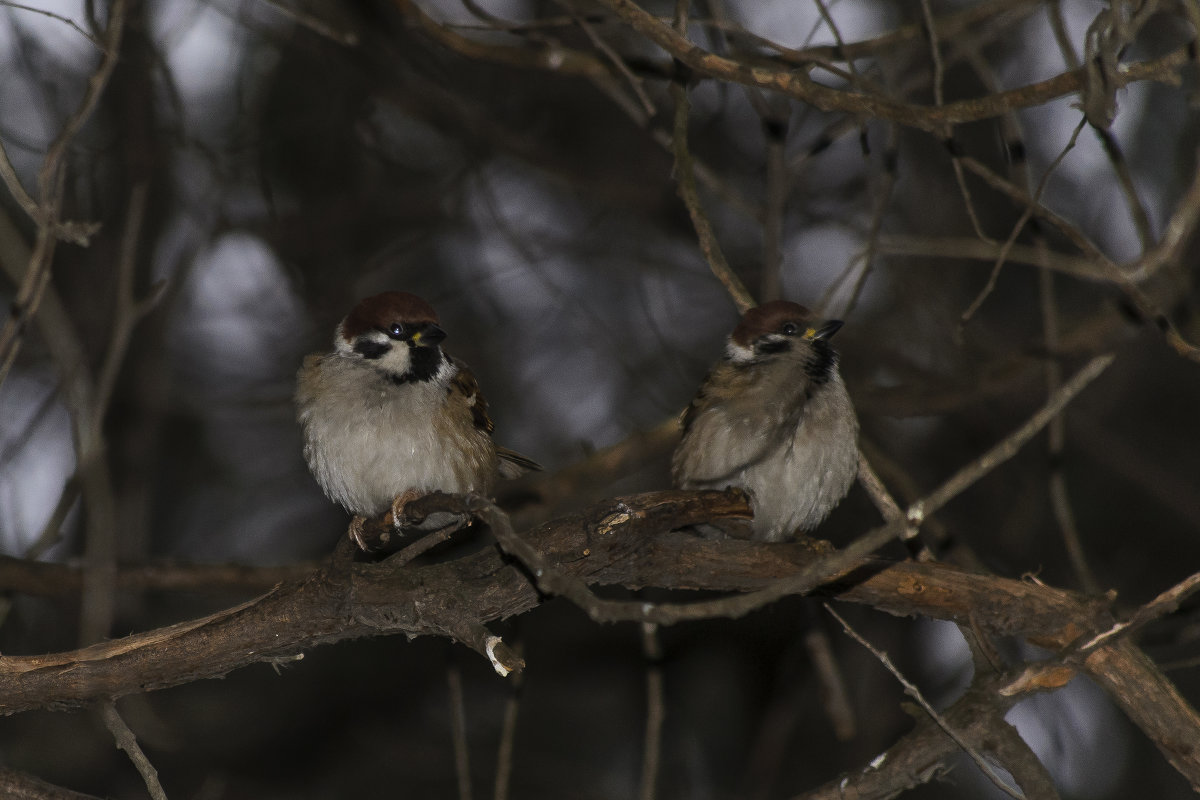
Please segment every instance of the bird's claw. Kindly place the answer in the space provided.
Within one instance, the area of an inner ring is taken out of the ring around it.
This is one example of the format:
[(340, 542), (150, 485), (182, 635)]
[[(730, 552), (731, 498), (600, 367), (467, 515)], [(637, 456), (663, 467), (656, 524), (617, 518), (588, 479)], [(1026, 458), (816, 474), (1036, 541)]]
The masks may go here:
[(415, 489), (408, 489), (395, 497), (389, 512), (393, 527), (398, 530), (402, 529), (406, 527), (410, 527), (409, 522), (405, 514), (405, 508), (407, 504), (422, 496), (421, 492)]
[(356, 515), (352, 520), (349, 527), (348, 532), (349, 537), (357, 544), (360, 549), (367, 552), (371, 552), (374, 548), (368, 544), (365, 529), (366, 517)]

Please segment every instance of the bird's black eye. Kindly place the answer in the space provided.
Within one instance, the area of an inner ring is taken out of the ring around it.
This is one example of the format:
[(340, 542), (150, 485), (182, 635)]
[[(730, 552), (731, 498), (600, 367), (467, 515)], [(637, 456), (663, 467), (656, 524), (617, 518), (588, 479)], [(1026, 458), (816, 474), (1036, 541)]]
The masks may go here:
[(795, 335), (799, 330), (797, 324), (790, 322), (786, 322), (781, 326), (780, 330), (784, 335), (791, 336)]
[(405, 327), (399, 323), (393, 323), (388, 331), (389, 337), (398, 340), (404, 337), (405, 331)]

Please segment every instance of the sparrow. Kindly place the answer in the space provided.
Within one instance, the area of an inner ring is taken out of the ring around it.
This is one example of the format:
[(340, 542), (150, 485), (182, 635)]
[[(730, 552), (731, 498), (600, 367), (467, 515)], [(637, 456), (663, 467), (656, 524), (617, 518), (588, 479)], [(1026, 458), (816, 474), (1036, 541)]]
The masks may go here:
[(511, 478), (540, 467), (536, 462), (494, 443), (487, 404), (470, 369), (440, 349), (446, 335), (433, 308), (422, 298), (407, 292), (387, 292), (362, 299), (336, 327), (333, 352), (307, 355), (298, 374), (295, 398), (307, 465), (327, 496), (355, 516), (349, 533), (364, 549), (363, 522), (389, 511), (399, 526), (404, 505), (424, 493), (490, 493), (497, 477)]
[(847, 493), (858, 471), (857, 417), (838, 368), (838, 357), (829, 340), (844, 325), (840, 320), (819, 320), (807, 308), (789, 301), (773, 301), (747, 311), (727, 341), (723, 358), (712, 367), (683, 417), (683, 436), (672, 457), (672, 478), (679, 489), (743, 488), (750, 496), (754, 539), (776, 543), (818, 526)]

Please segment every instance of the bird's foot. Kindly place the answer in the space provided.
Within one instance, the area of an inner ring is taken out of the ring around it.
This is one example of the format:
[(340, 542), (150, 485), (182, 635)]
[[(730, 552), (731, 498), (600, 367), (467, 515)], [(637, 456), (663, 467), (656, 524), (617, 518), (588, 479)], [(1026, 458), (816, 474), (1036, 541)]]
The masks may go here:
[(405, 514), (405, 506), (411, 502), (422, 496), (422, 492), (410, 488), (401, 493), (394, 498), (391, 508), (389, 512), (391, 525), (398, 530), (409, 527), (409, 522)]
[(368, 545), (365, 526), (367, 518), (359, 515), (355, 515), (350, 524), (348, 530), (348, 535), (358, 546), (363, 551), (371, 552), (374, 548)]

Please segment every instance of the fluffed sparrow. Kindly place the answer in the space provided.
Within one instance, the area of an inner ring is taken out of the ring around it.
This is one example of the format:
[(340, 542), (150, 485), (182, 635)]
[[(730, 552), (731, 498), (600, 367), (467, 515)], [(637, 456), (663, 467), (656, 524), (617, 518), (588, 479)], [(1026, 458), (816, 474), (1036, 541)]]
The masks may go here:
[(732, 486), (747, 490), (754, 513), (753, 530), (755, 540), (778, 542), (818, 526), (847, 493), (858, 471), (857, 417), (838, 369), (838, 357), (828, 341), (843, 325), (841, 321), (816, 319), (809, 310), (793, 302), (773, 301), (748, 311), (729, 338), (723, 358), (710, 370), (683, 418), (683, 437), (673, 455), (672, 474), (677, 487), (688, 489), (721, 489)]
[(432, 307), (421, 298), (407, 292), (386, 292), (361, 300), (336, 328), (333, 352), (307, 355), (299, 372), (295, 402), (303, 432), (305, 461), (327, 496), (356, 516), (350, 532), (362, 546), (363, 519), (391, 510), (398, 523), (405, 503), (422, 494), (438, 491), (449, 493), (490, 492), (497, 477), (514, 477), (530, 469), (541, 469), (533, 460), (494, 444), (487, 404), (469, 368), (442, 351), (440, 344), (446, 336)]

